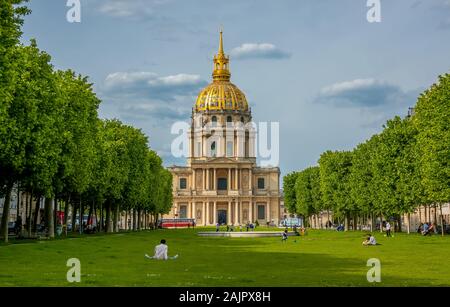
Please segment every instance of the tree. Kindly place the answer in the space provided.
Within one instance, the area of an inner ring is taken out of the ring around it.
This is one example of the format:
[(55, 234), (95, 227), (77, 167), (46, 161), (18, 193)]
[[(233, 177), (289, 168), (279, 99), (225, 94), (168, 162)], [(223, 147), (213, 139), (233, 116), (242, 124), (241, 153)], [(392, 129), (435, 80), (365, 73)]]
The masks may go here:
[(321, 155), (319, 160), (320, 180), (320, 186), (323, 202), (332, 208), (334, 213), (336, 216), (345, 217), (345, 229), (349, 230), (349, 222), (350, 214), (355, 212), (356, 207), (352, 201), (351, 196), (349, 179), (350, 177), (350, 170), (352, 163), (352, 153), (347, 151), (339, 152), (327, 151)]
[(419, 164), (422, 175), (422, 183), (427, 197), (430, 202), (441, 205), (443, 203), (450, 201), (450, 166), (449, 162), (450, 152), (450, 73), (439, 77), (439, 81), (421, 95), (418, 100), (413, 118), (413, 121), (418, 130), (417, 141), (417, 148), (420, 158)]
[[(52, 180), (56, 172), (60, 150), (60, 136), (56, 128), (61, 119), (58, 112), (56, 88), (50, 63), (50, 56), (37, 48), (36, 44), (33, 40), (30, 46), (24, 47), (17, 45), (14, 60), (17, 65), (17, 70), (14, 81), (15, 86), (10, 90), (10, 94), (13, 98), (6, 107), (1, 120), (3, 124), (0, 137), (2, 141), (0, 147), (0, 163), (2, 186), (6, 186), (6, 196), (10, 195), (13, 184), (21, 180), (31, 181), (37, 192), (47, 197), (53, 197)], [(9, 215), (9, 203), (4, 208), (2, 219), (2, 234), (7, 241), (7, 226)]]
[(284, 176), (283, 181), (284, 204), (286, 208), (287, 208), (289, 212), (296, 213), (296, 206), (297, 204), (295, 187), (296, 181), (298, 174), (298, 172), (293, 172)]
[(322, 208), (322, 202), (320, 190), (320, 186), (319, 167), (310, 167), (298, 173), (295, 185), (296, 208), (296, 212), (300, 214), (306, 218), (311, 216), (320, 212)]

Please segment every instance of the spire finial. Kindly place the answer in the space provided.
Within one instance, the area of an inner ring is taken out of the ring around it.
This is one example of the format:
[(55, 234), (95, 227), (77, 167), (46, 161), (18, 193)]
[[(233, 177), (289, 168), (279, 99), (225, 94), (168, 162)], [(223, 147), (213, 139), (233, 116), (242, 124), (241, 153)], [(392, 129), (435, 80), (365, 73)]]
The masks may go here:
[(224, 54), (223, 43), (223, 26), (221, 26), (220, 29), (219, 34), (220, 32), (219, 48), (218, 54), (220, 54), (220, 55)]
[(219, 30), (219, 47), (218, 54), (214, 56), (214, 63), (213, 80), (216, 81), (229, 81), (230, 79), (229, 65), (228, 67), (229, 60), (228, 57), (225, 55), (223, 45), (223, 27), (221, 26)]

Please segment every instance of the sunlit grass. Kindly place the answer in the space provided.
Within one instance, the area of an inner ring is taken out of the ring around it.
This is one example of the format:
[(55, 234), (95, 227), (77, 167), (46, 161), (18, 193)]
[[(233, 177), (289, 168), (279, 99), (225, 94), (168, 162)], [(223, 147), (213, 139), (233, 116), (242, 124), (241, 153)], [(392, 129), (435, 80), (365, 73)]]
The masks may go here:
[[(361, 245), (365, 233), (359, 232), (311, 231), (304, 237), (289, 237), (288, 243), (282, 243), (280, 238), (271, 237), (261, 238), (216, 238), (200, 237), (195, 234), (206, 228), (145, 231), (137, 233), (124, 233), (112, 235), (92, 235), (52, 241), (31, 241), (0, 246), (0, 286), (74, 286), (66, 281), (66, 261), (70, 258), (80, 258), (82, 276), (80, 286), (374, 286), (366, 281), (366, 274), (369, 269), (366, 265), (368, 258), (378, 258), (381, 262), (381, 283), (375, 286), (450, 286), (450, 263), (447, 258), (450, 253), (450, 237), (423, 237), (416, 234), (396, 234), (394, 238), (388, 238), (376, 233), (377, 240), (383, 245), (367, 247)], [(170, 255), (179, 254), (179, 259), (168, 261), (157, 261), (144, 259), (144, 253), (152, 254), (154, 246), (163, 238), (168, 241)]]

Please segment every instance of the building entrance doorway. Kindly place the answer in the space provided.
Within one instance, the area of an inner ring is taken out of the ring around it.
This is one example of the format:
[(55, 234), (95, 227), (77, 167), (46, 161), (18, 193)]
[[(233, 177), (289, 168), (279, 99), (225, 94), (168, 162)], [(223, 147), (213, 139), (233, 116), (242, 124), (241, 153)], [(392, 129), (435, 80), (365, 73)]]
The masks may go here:
[(228, 223), (227, 222), (227, 210), (219, 210), (217, 211), (218, 217), (218, 222), (220, 225)]

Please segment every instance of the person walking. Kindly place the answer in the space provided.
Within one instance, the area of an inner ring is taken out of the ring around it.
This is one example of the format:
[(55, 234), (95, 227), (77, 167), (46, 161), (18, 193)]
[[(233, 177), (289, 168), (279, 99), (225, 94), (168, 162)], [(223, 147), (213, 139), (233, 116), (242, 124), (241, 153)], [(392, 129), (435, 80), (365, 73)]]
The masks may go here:
[(392, 237), (391, 232), (391, 226), (389, 222), (386, 222), (385, 228), (386, 230), (386, 236), (388, 237)]

